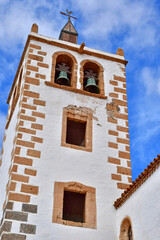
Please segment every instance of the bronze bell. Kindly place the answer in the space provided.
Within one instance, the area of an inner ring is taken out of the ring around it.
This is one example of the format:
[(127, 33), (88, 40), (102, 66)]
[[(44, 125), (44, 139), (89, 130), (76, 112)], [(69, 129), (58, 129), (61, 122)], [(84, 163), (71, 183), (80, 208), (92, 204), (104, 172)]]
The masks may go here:
[(60, 76), (56, 79), (56, 83), (62, 85), (68, 85), (66, 86), (70, 85), (70, 81), (67, 76), (67, 72), (63, 70), (62, 70), (59, 75)]
[(91, 77), (87, 79), (87, 83), (85, 87), (85, 90), (92, 93), (99, 93), (99, 88), (96, 83), (95, 79), (92, 77)]

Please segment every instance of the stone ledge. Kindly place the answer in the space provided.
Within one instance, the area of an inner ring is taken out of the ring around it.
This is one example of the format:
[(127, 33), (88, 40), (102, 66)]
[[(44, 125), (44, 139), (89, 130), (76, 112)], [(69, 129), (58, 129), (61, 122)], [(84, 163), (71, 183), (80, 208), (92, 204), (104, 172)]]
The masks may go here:
[(103, 99), (107, 99), (107, 97), (102, 95), (88, 92), (84, 90), (79, 89), (70, 87), (68, 86), (61, 85), (47, 81), (45, 81), (45, 84), (48, 86), (57, 88), (62, 89), (68, 91), (74, 92), (76, 93), (85, 95), (98, 98)]

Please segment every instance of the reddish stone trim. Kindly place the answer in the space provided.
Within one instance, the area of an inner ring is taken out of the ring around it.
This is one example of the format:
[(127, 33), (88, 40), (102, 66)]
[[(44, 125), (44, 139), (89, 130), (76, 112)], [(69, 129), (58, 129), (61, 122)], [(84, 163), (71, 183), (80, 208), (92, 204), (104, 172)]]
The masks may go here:
[(46, 56), (47, 54), (47, 52), (41, 51), (36, 52), (41, 55)]
[(8, 201), (9, 200), (21, 202), (28, 203), (30, 202), (30, 196), (28, 195), (16, 193), (12, 192), (14, 193), (10, 192), (9, 193)]
[(119, 158), (130, 159), (130, 153), (126, 152), (119, 151)]
[(31, 44), (31, 42), (29, 46), (32, 48), (36, 49), (41, 50), (41, 46), (35, 45), (37, 44)]
[(111, 178), (114, 180), (119, 181), (123, 180), (122, 179), (121, 175), (115, 174), (111, 174)]
[(14, 163), (19, 164), (30, 166), (32, 166), (33, 160), (29, 158), (17, 156), (15, 156), (14, 159)]
[(25, 81), (26, 83), (34, 85), (40, 85), (40, 83), (39, 79), (28, 77), (26, 75)]
[(28, 183), (29, 181), (29, 177), (19, 174), (12, 174), (11, 179), (12, 180), (22, 182)]
[(25, 169), (24, 173), (31, 176), (36, 176), (37, 174), (37, 170), (36, 170), (25, 168)]
[(32, 111), (32, 116), (41, 118), (45, 119), (45, 114), (44, 113)]
[(33, 102), (35, 105), (45, 106), (46, 105), (46, 101), (41, 100), (37, 99), (34, 99)]
[(110, 80), (109, 82), (111, 85), (118, 86), (118, 83), (115, 81)]
[(36, 55), (32, 54), (29, 54), (28, 57), (29, 59), (37, 61), (43, 62), (43, 57), (41, 56)]
[(37, 66), (45, 68), (49, 68), (49, 65), (45, 63), (37, 62)]
[(31, 128), (38, 130), (43, 130), (43, 125), (39, 124), (36, 124), (32, 123), (31, 126)]
[(108, 133), (109, 135), (118, 136), (119, 134), (117, 131), (109, 130), (108, 129)]
[(32, 110), (36, 110), (38, 108), (35, 106), (31, 105), (22, 103), (22, 107), (28, 109)]
[(108, 117), (108, 122), (110, 123), (117, 124), (118, 123), (117, 120), (112, 117)]
[(120, 159), (109, 157), (108, 158), (108, 162), (113, 164), (120, 165), (121, 164)]
[(40, 158), (41, 154), (41, 152), (36, 150), (28, 149), (27, 151), (27, 155), (33, 157)]
[(114, 80), (126, 83), (126, 78), (114, 75)]
[(36, 75), (36, 78), (44, 79), (42, 80), (46, 79), (46, 75), (42, 74), (36, 73), (35, 77)]
[(35, 66), (29, 65), (28, 64), (26, 68), (29, 70), (37, 72), (39, 71), (39, 68)]
[(39, 187), (37, 186), (23, 184), (21, 186), (21, 192), (32, 194), (34, 195), (38, 195), (39, 189)]
[(108, 147), (116, 149), (118, 149), (118, 144), (116, 143), (108, 142)]
[(113, 98), (118, 98), (118, 94), (116, 93), (109, 93), (109, 96)]
[(29, 97), (35, 98), (39, 98), (39, 93), (34, 92), (30, 91), (24, 91), (24, 96)]

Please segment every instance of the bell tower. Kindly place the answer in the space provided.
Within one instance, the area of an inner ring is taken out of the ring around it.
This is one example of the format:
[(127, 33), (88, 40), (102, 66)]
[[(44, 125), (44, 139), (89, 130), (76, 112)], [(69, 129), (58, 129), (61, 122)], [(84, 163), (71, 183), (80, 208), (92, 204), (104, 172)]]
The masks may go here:
[(78, 35), (70, 19), (61, 32), (59, 40), (43, 36), (38, 33), (38, 26), (34, 23), (28, 37), (15, 77), (8, 99), (9, 108), (0, 162), (0, 211), (1, 225), (0, 232), (1, 240), (56, 239), (54, 240), (74, 239), (95, 240), (118, 239), (117, 223), (117, 214), (112, 203), (132, 181), (131, 172), (128, 125), (127, 97), (126, 88), (125, 67), (127, 63), (122, 49), (118, 49), (116, 55), (86, 47), (84, 43), (78, 46), (77, 41)]

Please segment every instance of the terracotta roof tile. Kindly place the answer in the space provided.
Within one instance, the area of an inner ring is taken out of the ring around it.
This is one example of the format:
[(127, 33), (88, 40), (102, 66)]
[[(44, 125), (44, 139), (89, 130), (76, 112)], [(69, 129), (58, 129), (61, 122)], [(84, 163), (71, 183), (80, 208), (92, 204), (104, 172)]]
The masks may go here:
[(155, 170), (159, 167), (160, 163), (160, 155), (158, 155), (157, 158), (153, 159), (155, 160), (151, 162), (147, 167), (132, 183), (121, 195), (121, 197), (117, 199), (114, 203), (114, 205), (116, 209), (120, 207), (136, 190), (146, 181)]

